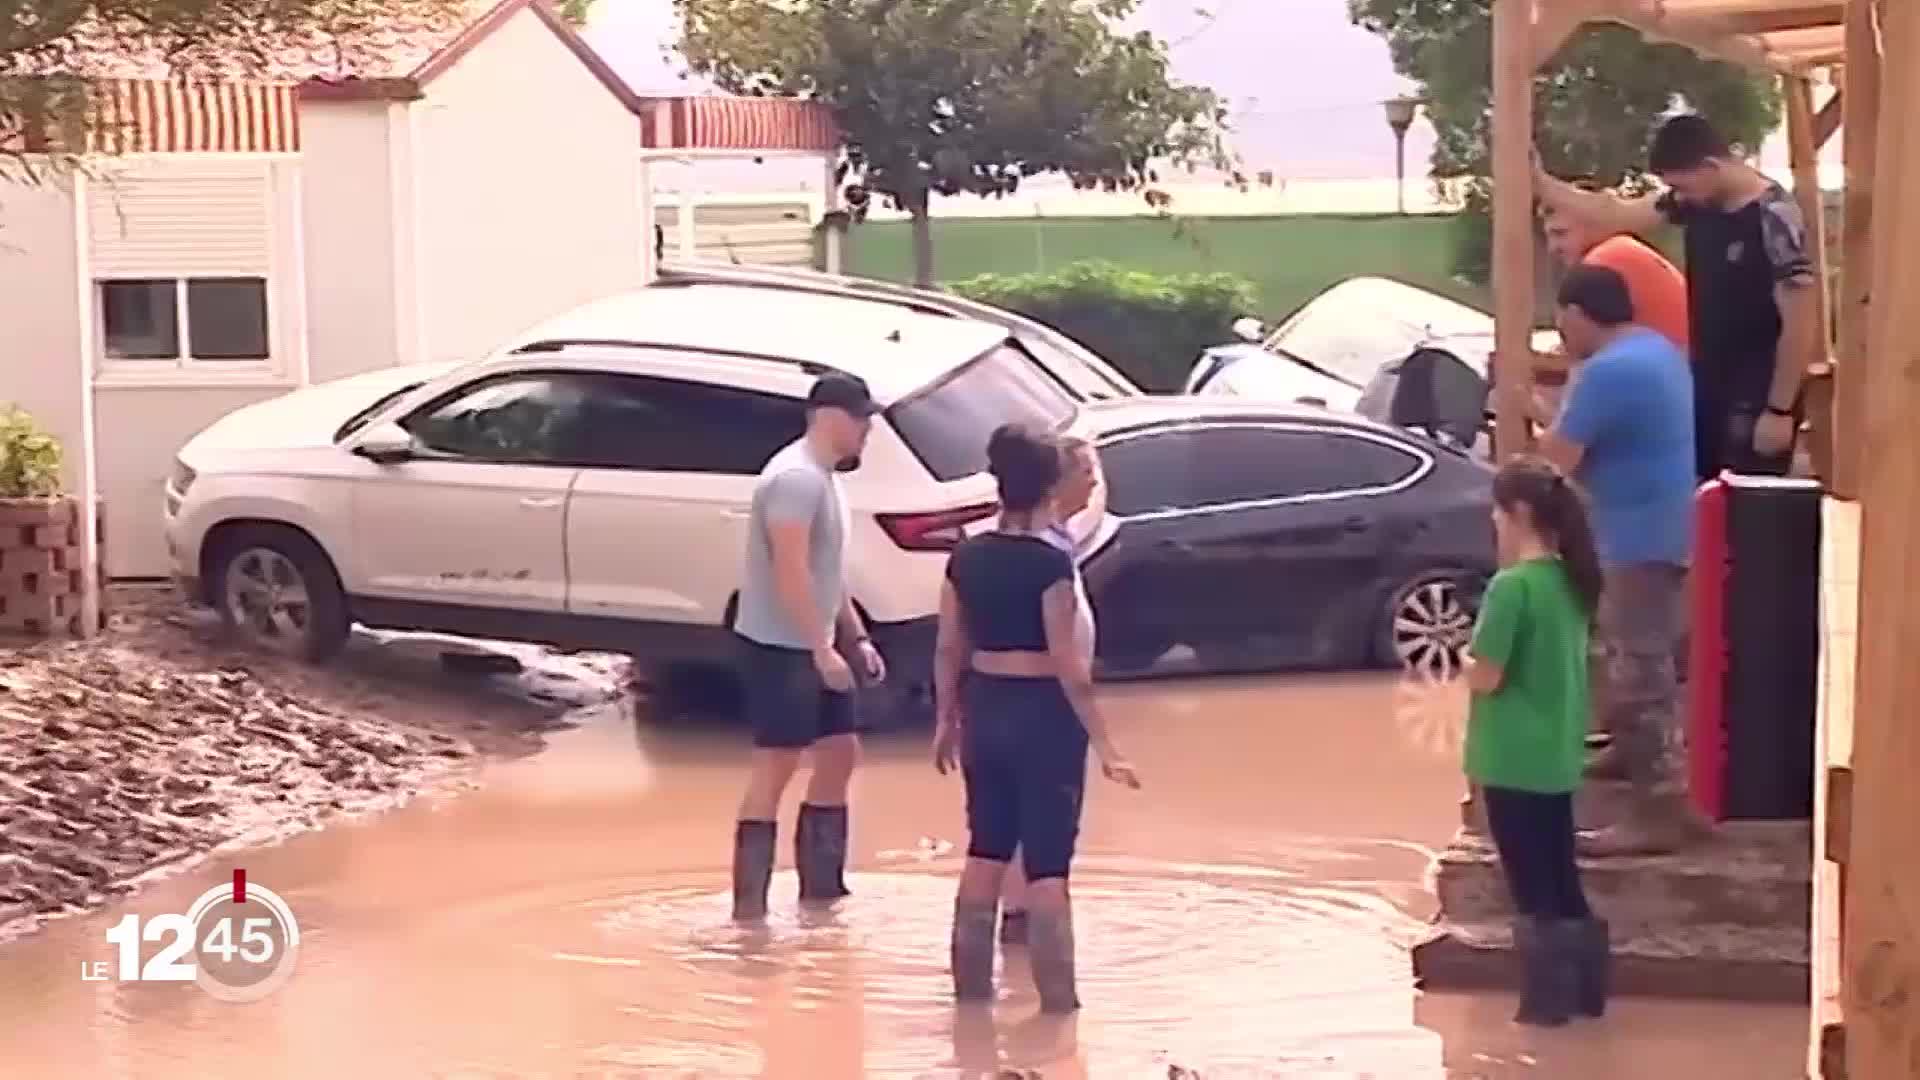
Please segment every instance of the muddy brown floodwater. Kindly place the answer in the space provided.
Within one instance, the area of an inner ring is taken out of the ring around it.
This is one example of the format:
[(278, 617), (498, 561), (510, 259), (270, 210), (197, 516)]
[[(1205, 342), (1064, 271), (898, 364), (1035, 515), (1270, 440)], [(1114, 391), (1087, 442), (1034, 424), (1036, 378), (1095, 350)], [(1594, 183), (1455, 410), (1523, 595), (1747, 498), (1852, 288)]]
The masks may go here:
[[(1601, 1022), (1538, 1034), (1509, 1026), (1510, 997), (1420, 994), (1411, 987), (1406, 951), (1432, 909), (1422, 873), (1456, 821), (1459, 783), (1449, 741), (1451, 705), (1423, 709), (1394, 685), (1371, 678), (1143, 683), (1108, 690), (1118, 735), (1145, 775), (1144, 791), (1094, 786), (1075, 880), (1085, 1013), (1069, 1026), (1031, 1023), (1035, 1000), (1016, 965), (993, 1020), (956, 1023), (944, 967), (945, 932), (961, 834), (959, 786), (932, 773), (920, 737), (872, 741), (855, 800), (853, 898), (823, 915), (796, 911), (790, 870), (775, 879), (777, 913), (764, 932), (743, 932), (726, 922), (727, 846), (743, 751), (737, 732), (638, 723), (629, 706), (589, 708), (541, 754), (489, 767), (478, 792), (441, 798), (198, 868), (104, 911), (55, 923), (0, 953), (0, 1076), (161, 1080), (234, 1078), (753, 1077), (800, 1080), (876, 1077), (1298, 1077), (1786, 1080), (1803, 1075), (1804, 1010), (1628, 999)], [(287, 900), (303, 926), (298, 970), (276, 994), (253, 1004), (223, 1004), (192, 985), (81, 981), (80, 964), (111, 956), (103, 933), (124, 915), (179, 911), (237, 867)]]

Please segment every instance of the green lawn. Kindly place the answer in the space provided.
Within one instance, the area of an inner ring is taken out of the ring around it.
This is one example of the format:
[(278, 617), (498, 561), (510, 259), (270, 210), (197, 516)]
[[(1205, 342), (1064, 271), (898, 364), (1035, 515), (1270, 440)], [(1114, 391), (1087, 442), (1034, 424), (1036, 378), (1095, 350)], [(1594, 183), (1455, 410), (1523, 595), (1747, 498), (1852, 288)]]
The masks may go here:
[[(1270, 217), (1156, 218), (944, 219), (934, 223), (936, 277), (948, 282), (984, 273), (1018, 273), (1049, 270), (1083, 259), (1102, 259), (1153, 272), (1223, 271), (1242, 275), (1256, 285), (1264, 318), (1280, 319), (1329, 285), (1356, 275), (1386, 276), (1438, 291), (1485, 309), (1491, 305), (1485, 290), (1460, 283), (1450, 276), (1453, 218), (1441, 215), (1295, 215)], [(895, 280), (910, 280), (912, 269), (911, 234), (906, 222), (869, 222), (856, 227), (849, 240), (849, 268), (855, 273)]]

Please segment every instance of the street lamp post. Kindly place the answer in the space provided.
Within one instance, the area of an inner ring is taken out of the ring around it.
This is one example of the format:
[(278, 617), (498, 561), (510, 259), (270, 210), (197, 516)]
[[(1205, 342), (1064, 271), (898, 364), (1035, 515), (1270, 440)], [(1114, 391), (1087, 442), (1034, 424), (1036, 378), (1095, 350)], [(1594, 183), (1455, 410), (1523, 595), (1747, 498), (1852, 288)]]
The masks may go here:
[(1397, 212), (1402, 215), (1406, 214), (1405, 191), (1405, 142), (1407, 133), (1415, 117), (1419, 102), (1417, 98), (1397, 97), (1383, 102), (1386, 119), (1395, 137), (1396, 175), (1396, 198)]

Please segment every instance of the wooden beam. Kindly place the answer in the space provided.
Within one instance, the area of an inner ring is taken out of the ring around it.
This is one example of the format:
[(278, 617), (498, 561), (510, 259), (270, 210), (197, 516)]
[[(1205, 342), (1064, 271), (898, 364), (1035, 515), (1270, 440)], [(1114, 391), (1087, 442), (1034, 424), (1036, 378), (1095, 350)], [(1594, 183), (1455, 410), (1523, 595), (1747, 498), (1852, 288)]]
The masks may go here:
[(1836, 337), (1836, 361), (1833, 386), (1831, 475), (1824, 478), (1832, 495), (1849, 500), (1857, 498), (1864, 428), (1873, 249), (1874, 177), (1881, 104), (1880, 64), (1873, 4), (1863, 2), (1848, 8), (1846, 28), (1849, 57), (1843, 90), (1843, 151), (1845, 174)]
[(1593, 18), (1617, 22), (1635, 28), (1650, 40), (1665, 41), (1684, 46), (1700, 54), (1759, 70), (1769, 70), (1785, 74), (1794, 74), (1798, 71), (1791, 61), (1769, 52), (1760, 36), (1701, 31), (1698, 20), (1691, 21), (1669, 17), (1664, 0), (1595, 0), (1596, 10)]
[(1533, 66), (1536, 70), (1548, 63), (1574, 33), (1590, 20), (1592, 6), (1584, 0), (1534, 0), (1534, 10), (1529, 42)]
[(1762, 35), (1759, 39), (1770, 54), (1783, 58), (1796, 67), (1816, 66), (1843, 60), (1845, 49), (1844, 27), (1835, 25), (1810, 29), (1790, 30)]
[(1818, 283), (1816, 324), (1820, 329), (1820, 351), (1813, 361), (1824, 364), (1831, 346), (1831, 323), (1829, 319), (1828, 266), (1825, 243), (1825, 211), (1818, 170), (1818, 142), (1815, 129), (1816, 117), (1812, 102), (1813, 88), (1806, 78), (1784, 77), (1782, 89), (1786, 105), (1790, 165), (1794, 179), (1795, 197), (1801, 211), (1806, 232), (1806, 245)]
[(1829, 0), (1734, 0), (1733, 4), (1719, 0), (1663, 0), (1661, 6), (1666, 19), (1696, 25), (1705, 32), (1727, 34), (1755, 34), (1823, 26), (1838, 26), (1843, 21), (1845, 4)]
[(1535, 20), (1535, 0), (1493, 0), (1493, 114), (1492, 118), (1493, 212), (1492, 270), (1495, 299), (1495, 329), (1496, 449), (1502, 459), (1525, 451), (1531, 443), (1527, 412), (1531, 395), (1533, 290), (1532, 175), (1532, 81), (1535, 68), (1530, 40)]
[(1841, 128), (1844, 117), (1845, 91), (1837, 88), (1835, 93), (1821, 106), (1814, 119), (1814, 135), (1816, 147), (1824, 147)]
[[(1848, 1075), (1858, 1080), (1911, 1080), (1920, 1061), (1920, 858), (1915, 858), (1914, 831), (1920, 808), (1920, 725), (1913, 722), (1912, 703), (1920, 698), (1920, 605), (1912, 602), (1913, 583), (1920, 578), (1920, 375), (1914, 361), (1920, 329), (1920, 281), (1920, 207), (1904, 197), (1877, 204), (1874, 294), (1889, 301), (1876, 306), (1869, 369), (1867, 436), (1862, 472), (1860, 589), (1853, 768), (1853, 816), (1843, 943)], [(1885, 191), (1906, 193), (1920, 184), (1920, 137), (1911, 120), (1920, 110), (1920, 3), (1894, 0), (1881, 12), (1883, 97), (1876, 179)]]
[(1847, 0), (1656, 0), (1665, 17), (1699, 19), (1713, 18), (1728, 19), (1765, 16), (1804, 9), (1816, 9), (1826, 13), (1829, 21), (1839, 21)]

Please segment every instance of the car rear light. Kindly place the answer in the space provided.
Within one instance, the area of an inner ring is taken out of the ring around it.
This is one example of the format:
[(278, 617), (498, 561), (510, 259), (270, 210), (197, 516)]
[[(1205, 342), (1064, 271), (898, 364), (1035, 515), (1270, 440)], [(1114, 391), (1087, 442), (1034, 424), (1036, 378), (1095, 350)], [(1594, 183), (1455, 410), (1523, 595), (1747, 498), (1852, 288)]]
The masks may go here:
[(880, 514), (876, 519), (879, 525), (898, 546), (908, 551), (951, 551), (965, 539), (965, 527), (993, 516), (1000, 510), (996, 503), (984, 503), (946, 510), (922, 513)]

